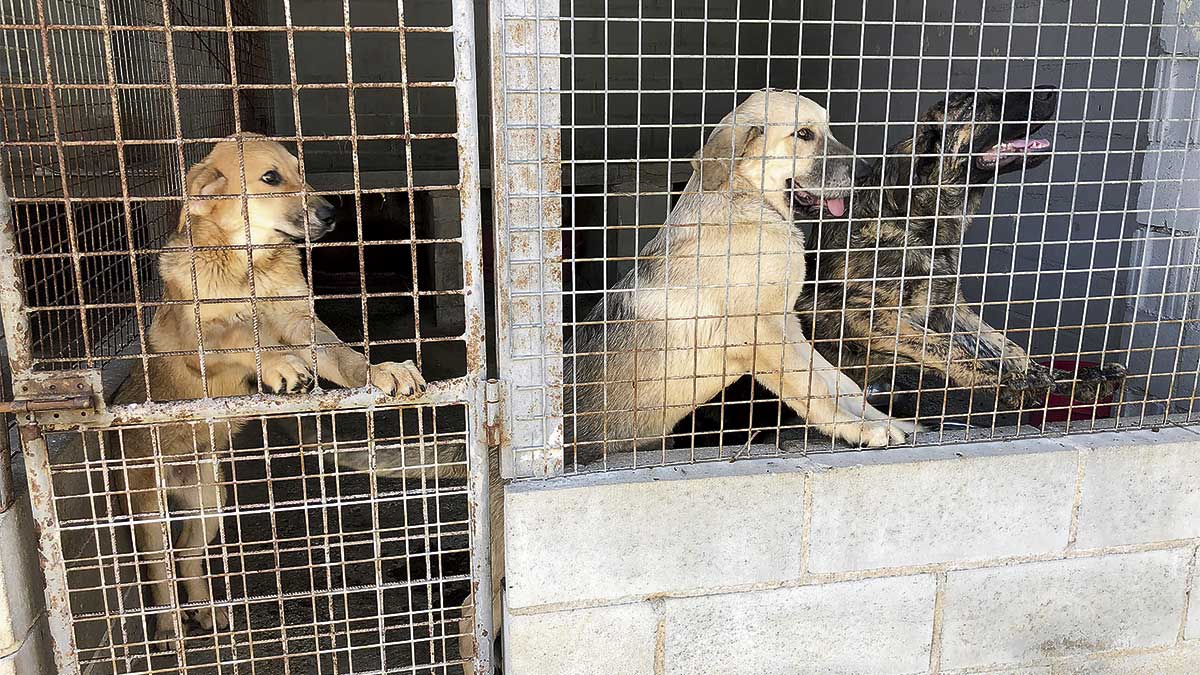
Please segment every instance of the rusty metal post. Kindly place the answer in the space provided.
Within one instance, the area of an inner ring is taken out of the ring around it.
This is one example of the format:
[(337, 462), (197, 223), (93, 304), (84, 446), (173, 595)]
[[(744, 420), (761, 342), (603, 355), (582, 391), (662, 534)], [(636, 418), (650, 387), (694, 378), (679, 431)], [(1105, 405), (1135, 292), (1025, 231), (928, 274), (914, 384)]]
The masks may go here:
[[(40, 560), (46, 583), (45, 595), (49, 629), (53, 638), (56, 665), (61, 675), (78, 675), (79, 667), (71, 624), (66, 568), (59, 535), (59, 526), (53, 503), (49, 451), (37, 424), (23, 423), (18, 427), (24, 452), (30, 499), (38, 536)], [(0, 178), (0, 305), (8, 356), (9, 373), (15, 377), (30, 372), (32, 368), (30, 332), (17, 258), (11, 207), (4, 182)], [(4, 439), (0, 449), (3, 454), (3, 479), (6, 483), (5, 509), (12, 501), (11, 459), (6, 416), (0, 416)]]
[[(0, 312), (3, 322), (3, 335), (7, 349), (7, 356), (0, 365), (0, 400), (11, 400), (12, 393), (11, 380), (13, 369), (11, 365), (14, 361), (26, 370), (31, 362), (29, 347), (29, 324), (23, 305), (15, 252), (12, 212), (3, 177), (0, 177)], [(11, 462), (10, 416), (0, 411), (0, 512), (7, 511), (15, 499)]]
[(467, 372), (472, 384), (469, 390), (468, 435), (468, 503), (472, 545), (470, 546), (475, 648), (474, 673), (487, 675), (493, 672), (492, 647), (494, 636), (491, 595), (499, 590), (491, 587), (491, 544), (489, 458), (486, 429), (487, 422), (485, 394), (486, 363), (481, 213), (480, 206), (478, 114), (476, 92), (474, 30), (475, 26), (473, 0), (453, 0), (453, 27), (458, 148), (462, 253), (466, 327)]

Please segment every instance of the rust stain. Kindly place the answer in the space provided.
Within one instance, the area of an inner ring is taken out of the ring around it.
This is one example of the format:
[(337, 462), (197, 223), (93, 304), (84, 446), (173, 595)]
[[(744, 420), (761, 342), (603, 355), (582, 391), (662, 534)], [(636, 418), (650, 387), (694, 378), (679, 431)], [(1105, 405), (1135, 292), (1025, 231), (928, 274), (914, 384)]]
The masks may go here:
[(530, 22), (519, 20), (513, 20), (506, 23), (508, 28), (510, 45), (509, 46), (515, 49), (531, 46), (533, 41), (530, 38)]

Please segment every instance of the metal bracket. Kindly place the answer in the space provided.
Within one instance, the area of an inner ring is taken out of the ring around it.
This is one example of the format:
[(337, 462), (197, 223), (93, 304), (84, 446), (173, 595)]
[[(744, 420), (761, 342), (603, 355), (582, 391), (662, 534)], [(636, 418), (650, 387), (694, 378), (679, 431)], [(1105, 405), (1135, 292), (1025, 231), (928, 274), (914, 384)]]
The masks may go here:
[(67, 427), (88, 423), (103, 414), (104, 408), (101, 377), (98, 370), (80, 370), (76, 371), (53, 371), (35, 372), (14, 378), (13, 389), (14, 400), (0, 403), (0, 412), (14, 414), (21, 423), (36, 423), (44, 427)]
[(504, 398), (503, 394), (504, 384), (501, 380), (493, 379), (487, 379), (485, 389), (485, 424), (486, 442), (488, 447), (494, 449), (501, 447), (506, 427), (503, 410)]

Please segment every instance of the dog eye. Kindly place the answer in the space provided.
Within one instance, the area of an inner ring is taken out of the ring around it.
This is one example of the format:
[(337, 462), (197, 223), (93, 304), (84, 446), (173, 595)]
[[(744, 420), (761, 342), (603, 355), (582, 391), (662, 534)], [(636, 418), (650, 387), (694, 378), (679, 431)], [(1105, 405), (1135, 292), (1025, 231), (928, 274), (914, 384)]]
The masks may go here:
[(283, 180), (280, 174), (274, 170), (270, 170), (262, 175), (261, 180), (268, 185), (275, 186), (281, 184)]
[(803, 141), (810, 141), (814, 140), (815, 136), (812, 130), (808, 128), (802, 128), (795, 132), (795, 137)]

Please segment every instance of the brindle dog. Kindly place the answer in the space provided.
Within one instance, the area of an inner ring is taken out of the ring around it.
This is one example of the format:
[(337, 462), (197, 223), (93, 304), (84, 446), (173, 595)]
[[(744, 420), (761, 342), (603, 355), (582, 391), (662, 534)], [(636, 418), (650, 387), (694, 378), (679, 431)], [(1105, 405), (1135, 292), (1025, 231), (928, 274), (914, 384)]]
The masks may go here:
[(958, 279), (962, 238), (989, 185), (1002, 174), (1033, 168), (1046, 160), (1049, 141), (1029, 137), (1055, 115), (1058, 97), (1056, 87), (1044, 85), (1027, 92), (960, 92), (932, 106), (920, 118), (914, 136), (898, 143), (857, 182), (849, 222), (827, 221), (814, 233), (819, 240), (810, 263), (814, 282), (807, 285), (797, 306), (803, 324), (815, 346), (852, 379), (866, 387), (902, 364), (916, 365), (938, 371), (959, 386), (991, 390), (1003, 405), (1018, 407), (1024, 402), (1040, 402), (1050, 389), (1089, 403), (1109, 394), (1124, 379), (1125, 367), (1115, 363), (1071, 373), (1049, 369), (1031, 360), (1025, 351), (969, 308), (961, 292)]

